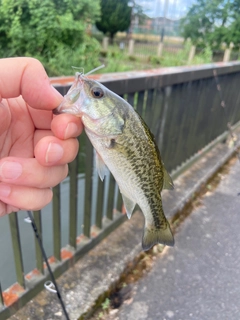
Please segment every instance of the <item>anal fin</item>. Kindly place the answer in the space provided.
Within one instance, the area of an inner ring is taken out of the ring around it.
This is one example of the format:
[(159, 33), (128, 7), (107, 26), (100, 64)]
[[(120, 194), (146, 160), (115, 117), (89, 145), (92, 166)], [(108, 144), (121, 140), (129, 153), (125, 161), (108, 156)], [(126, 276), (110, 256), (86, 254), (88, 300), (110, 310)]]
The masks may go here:
[(163, 167), (164, 178), (163, 185), (163, 189), (167, 189), (172, 190), (174, 189), (174, 185), (172, 179), (166, 169)]
[(124, 195), (123, 193), (122, 195), (123, 201), (126, 211), (128, 219), (130, 219), (133, 211), (136, 204), (137, 203), (135, 203)]

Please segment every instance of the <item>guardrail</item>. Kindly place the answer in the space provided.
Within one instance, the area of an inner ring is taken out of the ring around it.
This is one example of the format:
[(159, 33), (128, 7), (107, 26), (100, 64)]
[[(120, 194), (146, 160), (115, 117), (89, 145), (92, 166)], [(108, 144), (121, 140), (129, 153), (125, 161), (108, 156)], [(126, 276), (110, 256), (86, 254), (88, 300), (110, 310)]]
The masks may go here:
[[(159, 146), (166, 167), (175, 177), (186, 168), (189, 163), (196, 160), (206, 146), (222, 139), (218, 139), (227, 129), (227, 123), (236, 124), (240, 119), (240, 92), (239, 88), (240, 78), (240, 62), (189, 67), (167, 68), (136, 72), (92, 76), (100, 81), (110, 89), (122, 96), (141, 114), (153, 133)], [(54, 196), (51, 205), (46, 209), (34, 213), (34, 218), (48, 253), (50, 265), (57, 277), (70, 267), (82, 256), (125, 220), (125, 216), (122, 212), (122, 201), (113, 177), (109, 174), (103, 183), (98, 178), (94, 163), (94, 154), (92, 146), (83, 133), (80, 138), (80, 151), (77, 158), (69, 165), (70, 169), (69, 177), (62, 183), (54, 188)], [(20, 308), (43, 288), (43, 283), (49, 278), (37, 243), (33, 244), (33, 236), (31, 228), (23, 225), (24, 213), (20, 212), (1, 218), (0, 225), (5, 232), (0, 232), (4, 238), (0, 242), (0, 308), (0, 319), (6, 319)], [(72, 78), (51, 80), (59, 91), (64, 95), (70, 87), (69, 83), (61, 84), (65, 81), (70, 82)], [(221, 87), (225, 105), (221, 101), (217, 84), (213, 74), (215, 70)], [(12, 241), (11, 245), (7, 239)]]

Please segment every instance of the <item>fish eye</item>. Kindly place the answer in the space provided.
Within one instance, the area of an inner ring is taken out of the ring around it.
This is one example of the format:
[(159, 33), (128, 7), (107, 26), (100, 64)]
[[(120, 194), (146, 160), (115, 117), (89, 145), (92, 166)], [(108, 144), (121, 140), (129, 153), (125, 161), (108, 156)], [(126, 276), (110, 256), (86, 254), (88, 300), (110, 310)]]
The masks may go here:
[(104, 94), (103, 90), (99, 87), (94, 87), (91, 89), (91, 93), (93, 97), (98, 99), (104, 96)]

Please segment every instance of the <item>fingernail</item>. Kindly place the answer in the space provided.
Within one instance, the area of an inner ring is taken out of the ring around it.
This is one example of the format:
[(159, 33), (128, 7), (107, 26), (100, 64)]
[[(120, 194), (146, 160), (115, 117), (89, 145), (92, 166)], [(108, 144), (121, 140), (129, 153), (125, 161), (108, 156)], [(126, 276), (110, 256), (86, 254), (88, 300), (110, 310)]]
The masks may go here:
[(22, 172), (22, 166), (20, 163), (16, 162), (9, 161), (5, 161), (0, 167), (0, 177), (2, 177), (4, 179), (12, 179), (12, 180), (16, 179), (21, 176)]
[(64, 138), (67, 139), (71, 137), (75, 137), (78, 133), (78, 126), (74, 123), (70, 122), (72, 123), (69, 123), (66, 129)]
[(10, 186), (6, 185), (4, 185), (0, 184), (0, 197), (4, 197), (4, 198), (9, 196), (9, 195), (11, 191), (11, 190)]
[(54, 143), (50, 143), (46, 153), (46, 158), (45, 156), (46, 163), (53, 163), (58, 161), (62, 158), (63, 154), (63, 149), (61, 145)]

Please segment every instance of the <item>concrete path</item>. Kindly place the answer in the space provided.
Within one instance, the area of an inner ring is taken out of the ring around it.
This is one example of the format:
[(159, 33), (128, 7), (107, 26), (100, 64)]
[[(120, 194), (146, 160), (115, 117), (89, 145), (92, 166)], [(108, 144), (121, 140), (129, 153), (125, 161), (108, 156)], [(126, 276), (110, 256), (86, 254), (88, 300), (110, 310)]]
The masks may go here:
[(138, 320), (142, 319), (153, 320), (165, 320), (169, 319), (176, 320), (235, 320), (240, 319), (240, 202), (240, 164), (238, 160), (230, 169), (229, 175), (225, 175), (215, 191), (206, 194), (202, 200), (202, 204), (182, 223), (175, 237), (175, 247), (167, 249), (163, 255), (157, 259), (150, 272), (133, 286), (132, 297), (122, 305), (117, 313), (115, 309), (104, 319), (125, 320)]

